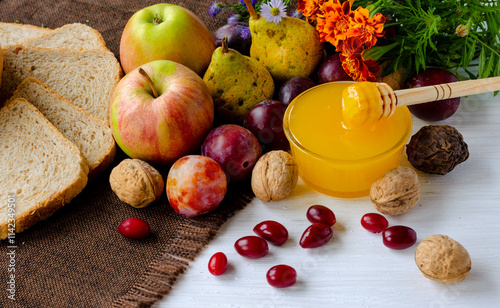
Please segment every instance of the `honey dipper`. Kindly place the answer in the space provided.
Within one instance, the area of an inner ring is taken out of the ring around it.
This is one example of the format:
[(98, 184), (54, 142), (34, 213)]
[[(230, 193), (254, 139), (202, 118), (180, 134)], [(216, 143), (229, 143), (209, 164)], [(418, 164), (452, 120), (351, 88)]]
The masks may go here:
[(342, 111), (344, 119), (344, 125), (350, 128), (359, 127), (373, 124), (380, 119), (392, 116), (396, 107), (412, 105), (477, 94), (496, 91), (500, 90), (500, 76), (481, 79), (463, 81), (399, 90), (394, 91), (387, 83), (359, 82), (347, 87), (342, 94)]

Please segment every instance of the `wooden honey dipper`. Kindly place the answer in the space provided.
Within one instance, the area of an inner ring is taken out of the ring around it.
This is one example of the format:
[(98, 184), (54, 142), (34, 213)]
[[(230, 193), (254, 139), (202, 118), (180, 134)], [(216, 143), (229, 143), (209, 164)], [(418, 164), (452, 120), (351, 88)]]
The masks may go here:
[(399, 90), (394, 91), (388, 84), (384, 83), (358, 82), (344, 89), (342, 96), (344, 125), (350, 128), (373, 124), (380, 119), (392, 116), (396, 107), (412, 105), (477, 94), (496, 91), (500, 90), (500, 76), (481, 79), (463, 81)]

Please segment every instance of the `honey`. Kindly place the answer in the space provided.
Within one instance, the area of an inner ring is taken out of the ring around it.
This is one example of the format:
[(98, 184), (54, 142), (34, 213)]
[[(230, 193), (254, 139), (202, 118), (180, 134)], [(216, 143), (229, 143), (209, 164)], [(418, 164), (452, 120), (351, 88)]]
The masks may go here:
[(371, 82), (359, 82), (345, 88), (342, 93), (342, 112), (344, 125), (348, 128), (357, 128), (368, 125), (372, 126), (377, 121), (381, 118), (383, 111), (382, 107), (383, 103), (380, 97), (380, 93), (376, 85)]
[(349, 128), (343, 123), (342, 104), (342, 91), (353, 82), (335, 82), (317, 86), (308, 90), (300, 95), (288, 106), (284, 119), (284, 127), (286, 135), (291, 145), (291, 150), (299, 169), (299, 174), (303, 181), (317, 191), (330, 195), (341, 197), (356, 197), (368, 195), (372, 183), (389, 170), (399, 166), (404, 146), (411, 134), (412, 123), (410, 111), (405, 107), (398, 107), (393, 116), (376, 121), (372, 125)]

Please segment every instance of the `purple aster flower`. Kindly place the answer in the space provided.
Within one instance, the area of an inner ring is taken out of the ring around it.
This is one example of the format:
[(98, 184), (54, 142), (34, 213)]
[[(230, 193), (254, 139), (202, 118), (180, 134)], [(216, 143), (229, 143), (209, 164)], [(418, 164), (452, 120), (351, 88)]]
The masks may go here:
[(245, 26), (244, 28), (243, 26), (240, 32), (240, 35), (242, 39), (246, 40), (250, 38), (251, 38), (251, 32), (249, 28)]
[(208, 14), (210, 17), (211, 18), (215, 17), (219, 12), (220, 14), (221, 8), (220, 4), (218, 4), (215, 0), (210, 6), (208, 10)]
[(228, 24), (233, 23), (235, 23), (239, 21), (240, 16), (236, 14), (232, 14), (229, 18), (228, 16), (227, 22)]
[[(251, 0), (251, 2), (252, 6), (256, 7), (255, 6), (257, 2), (257, 0)], [(240, 2), (242, 5), (242, 6), (246, 8), (246, 4), (245, 4), (244, 0), (240, 0)]]
[(292, 17), (300, 19), (305, 19), (302, 12), (300, 12), (294, 11), (292, 15)]

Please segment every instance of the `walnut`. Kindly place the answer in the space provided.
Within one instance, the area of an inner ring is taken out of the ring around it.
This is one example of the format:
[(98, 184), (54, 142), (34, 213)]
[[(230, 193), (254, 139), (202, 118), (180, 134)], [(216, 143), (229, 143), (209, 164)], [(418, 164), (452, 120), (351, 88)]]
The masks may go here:
[(298, 179), (298, 168), (292, 156), (287, 152), (280, 150), (275, 150), (264, 154), (257, 162), (253, 168), (251, 180), (251, 186), (254, 193), (257, 198), (265, 202), (280, 201), (287, 197), (291, 194), (297, 183)]
[(417, 247), (415, 254), (415, 262), (424, 276), (429, 279), (447, 284), (455, 283), (464, 280), (471, 270), (471, 261), (470, 256), (466, 249), (459, 243), (449, 237), (444, 235), (436, 234), (425, 238)]
[(137, 159), (123, 159), (111, 172), (109, 179), (112, 191), (118, 196), (120, 200), (136, 208), (142, 208), (147, 206), (160, 198), (164, 188), (164, 181), (160, 173), (150, 165), (144, 161)]
[(420, 184), (417, 173), (413, 169), (406, 167), (399, 167), (389, 171), (383, 176), (372, 184), (370, 192), (370, 198), (376, 209), (383, 214), (394, 215), (400, 215), (410, 210), (418, 201), (420, 197)]
[(456, 128), (446, 125), (429, 125), (423, 127), (415, 134), (411, 138), (407, 146), (406, 150), (409, 162), (418, 170), (429, 173), (439, 174), (443, 175), (453, 170), (459, 164), (467, 160), (469, 156), (468, 147), (463, 138)]

